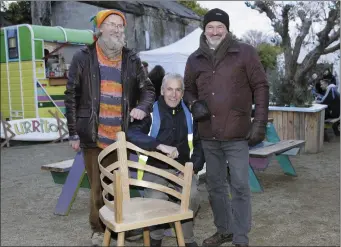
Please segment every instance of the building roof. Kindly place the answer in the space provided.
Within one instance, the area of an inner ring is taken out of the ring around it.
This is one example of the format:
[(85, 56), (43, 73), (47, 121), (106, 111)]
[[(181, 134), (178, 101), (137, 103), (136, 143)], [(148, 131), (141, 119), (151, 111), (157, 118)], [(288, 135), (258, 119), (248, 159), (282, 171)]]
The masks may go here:
[(175, 1), (143, 1), (145, 2), (139, 1), (84, 1), (79, 1), (81, 2), (93, 5), (104, 8), (117, 9), (123, 12), (127, 13), (131, 13), (137, 15), (144, 15), (144, 6), (149, 7), (160, 9), (167, 11), (169, 14), (173, 14), (182, 17), (195, 20), (201, 20), (202, 18), (195, 13), (195, 12), (179, 3)]

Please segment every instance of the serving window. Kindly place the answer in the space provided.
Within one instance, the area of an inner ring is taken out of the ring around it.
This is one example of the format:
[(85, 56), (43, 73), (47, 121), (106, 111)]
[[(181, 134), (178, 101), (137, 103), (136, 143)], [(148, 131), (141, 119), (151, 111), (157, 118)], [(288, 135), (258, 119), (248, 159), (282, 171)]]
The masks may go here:
[(17, 34), (17, 30), (8, 30), (7, 34), (8, 50), (8, 58), (11, 59), (17, 59), (19, 58), (18, 45)]

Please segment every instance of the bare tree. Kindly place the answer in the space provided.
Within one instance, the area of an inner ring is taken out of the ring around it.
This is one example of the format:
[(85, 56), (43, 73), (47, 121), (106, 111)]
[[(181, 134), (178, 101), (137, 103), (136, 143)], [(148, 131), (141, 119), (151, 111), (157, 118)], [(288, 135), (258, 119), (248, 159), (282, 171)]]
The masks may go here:
[(268, 42), (269, 37), (261, 31), (255, 30), (249, 30), (242, 36), (242, 40), (247, 43), (255, 47), (257, 47), (261, 44), (265, 43), (269, 43)]
[[(254, 1), (254, 5), (246, 4), (261, 13), (265, 13), (270, 20), (275, 32), (280, 36), (282, 41), (280, 45), (284, 53), (284, 76), (281, 90), (284, 92), (282, 100), (287, 103), (292, 103), (296, 105), (300, 105), (304, 104), (302, 94), (306, 88), (306, 82), (305, 77), (309, 71), (315, 67), (320, 57), (327, 54), (332, 53), (340, 49), (340, 1), (311, 1), (307, 2), (299, 1), (294, 3), (290, 2), (266, 1)], [(309, 51), (300, 64), (298, 60), (302, 46), (309, 47)], [(289, 35), (289, 25), (290, 29), (294, 26), (297, 31), (294, 38)]]

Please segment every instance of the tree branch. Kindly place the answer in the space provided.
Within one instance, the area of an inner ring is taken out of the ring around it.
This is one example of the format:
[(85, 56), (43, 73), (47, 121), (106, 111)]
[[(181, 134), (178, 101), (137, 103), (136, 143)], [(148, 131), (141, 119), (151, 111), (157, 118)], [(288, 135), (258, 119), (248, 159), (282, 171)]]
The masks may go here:
[[(326, 49), (326, 47), (327, 47), (334, 42), (339, 39), (340, 35), (340, 27), (333, 35), (329, 36), (330, 31), (334, 28), (335, 24), (335, 22), (339, 16), (338, 11), (340, 10), (332, 9), (329, 12), (327, 20), (326, 25), (323, 30), (318, 33), (317, 34), (320, 44), (307, 54), (301, 64), (300, 74), (305, 75), (317, 62), (321, 55), (326, 54), (325, 51), (327, 51), (332, 48)], [(333, 47), (333, 49), (337, 49), (334, 46)]]
[(267, 17), (274, 23), (273, 28), (274, 26), (274, 31), (278, 33), (282, 36), (283, 32), (282, 27), (279, 21), (276, 21), (276, 15), (267, 4), (263, 1), (257, 0), (258, 1), (254, 1), (254, 5), (262, 11), (266, 13)]
[(325, 55), (326, 54), (332, 53), (340, 49), (340, 41), (339, 43), (329, 48), (327, 48), (321, 53)]
[(284, 43), (285, 43), (291, 47), (291, 42), (289, 32), (289, 17), (288, 15), (290, 10), (292, 6), (287, 4), (287, 5), (284, 6), (282, 12), (283, 31), (283, 36), (282, 34), (283, 42)]
[(300, 19), (302, 20), (302, 24), (300, 32), (295, 41), (292, 58), (293, 60), (293, 73), (295, 69), (296, 70), (297, 61), (299, 56), (302, 45), (305, 38), (309, 32), (312, 22), (310, 19), (306, 19), (305, 16), (301, 15), (299, 15)]
[(326, 42), (326, 46), (324, 47), (327, 47), (334, 42), (340, 39), (340, 28), (336, 31), (338, 32), (333, 33), (332, 35), (328, 37), (328, 41)]
[(318, 36), (320, 44), (324, 44), (329, 41), (329, 37), (328, 36), (331, 30), (334, 28), (336, 19), (338, 18), (338, 13), (336, 9), (331, 9), (328, 14), (327, 20), (325, 28), (315, 35), (317, 35)]
[(270, 8), (264, 1), (256, 0), (258, 1), (254, 1), (254, 5), (266, 13), (269, 19), (272, 20), (276, 19), (276, 15), (275, 14)]
[(293, 6), (288, 4), (283, 7), (282, 14), (282, 20), (283, 26), (282, 30), (283, 32), (281, 36), (282, 36), (282, 43), (281, 45), (283, 48), (286, 63), (285, 64), (285, 66), (286, 76), (293, 75), (292, 71), (293, 65), (293, 64), (297, 62), (292, 60), (292, 54), (291, 39), (289, 33), (289, 12), (292, 7)]

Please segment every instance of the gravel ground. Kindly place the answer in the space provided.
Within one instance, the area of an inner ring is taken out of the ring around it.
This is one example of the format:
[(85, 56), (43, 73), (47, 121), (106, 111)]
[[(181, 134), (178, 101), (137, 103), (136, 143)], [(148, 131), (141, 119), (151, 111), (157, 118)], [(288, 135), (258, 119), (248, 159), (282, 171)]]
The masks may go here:
[[(264, 193), (252, 193), (253, 217), (253, 227), (249, 235), (251, 246), (318, 246), (340, 246), (340, 145), (340, 137), (333, 137), (331, 142), (325, 144), (324, 152), (317, 154), (304, 154), (291, 158), (298, 175), (294, 179), (283, 174), (277, 162), (273, 161), (267, 171), (257, 173), (264, 188)], [(49, 172), (39, 170), (41, 165), (73, 158), (75, 153), (68, 147), (67, 143), (27, 145), (2, 148), (1, 153), (1, 246), (85, 246), (89, 246), (91, 234), (88, 223), (88, 211), (89, 191), (85, 189), (80, 189), (69, 216), (57, 216), (53, 214), (54, 208), (62, 188), (60, 185), (55, 185)], [(199, 187), (201, 194), (201, 208), (196, 219), (195, 232), (199, 245), (207, 237), (215, 232), (212, 214), (208, 201), (205, 187), (202, 183)], [(164, 245), (173, 246), (177, 243), (174, 238), (165, 238)], [(142, 246), (142, 240), (134, 243), (126, 244)]]

